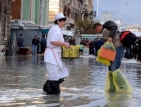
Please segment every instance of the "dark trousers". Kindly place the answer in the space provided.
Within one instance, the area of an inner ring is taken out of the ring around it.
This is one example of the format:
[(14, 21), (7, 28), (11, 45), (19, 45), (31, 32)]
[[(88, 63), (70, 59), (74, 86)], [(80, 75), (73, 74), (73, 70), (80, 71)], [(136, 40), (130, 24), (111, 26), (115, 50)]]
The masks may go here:
[(123, 57), (124, 50), (124, 46), (119, 46), (121, 47), (116, 48), (116, 54), (114, 62), (111, 62), (111, 65), (109, 67), (109, 71), (113, 71), (112, 72), (120, 68), (121, 62), (122, 57)]
[(37, 54), (41, 53), (40, 52), (39, 49), (40, 51), (40, 45), (37, 45)]
[(90, 54), (94, 55), (94, 49), (92, 48), (89, 49), (89, 54), (92, 55)]
[(96, 57), (98, 54), (98, 52), (99, 48), (95, 48), (95, 52), (96, 50), (95, 55)]
[(45, 45), (41, 45), (41, 54), (44, 53), (46, 46)]

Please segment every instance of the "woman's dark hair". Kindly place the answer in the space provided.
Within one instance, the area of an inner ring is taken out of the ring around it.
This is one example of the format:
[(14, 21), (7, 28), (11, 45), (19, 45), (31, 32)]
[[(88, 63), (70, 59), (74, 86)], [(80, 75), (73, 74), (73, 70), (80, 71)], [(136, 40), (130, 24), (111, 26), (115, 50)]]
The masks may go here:
[(96, 23), (93, 25), (93, 29), (96, 29), (98, 25), (99, 26), (102, 26), (102, 24), (100, 23)]
[[(68, 20), (66, 18), (57, 19), (59, 20), (59, 22)], [(56, 19), (54, 22), (54, 24), (58, 24)]]

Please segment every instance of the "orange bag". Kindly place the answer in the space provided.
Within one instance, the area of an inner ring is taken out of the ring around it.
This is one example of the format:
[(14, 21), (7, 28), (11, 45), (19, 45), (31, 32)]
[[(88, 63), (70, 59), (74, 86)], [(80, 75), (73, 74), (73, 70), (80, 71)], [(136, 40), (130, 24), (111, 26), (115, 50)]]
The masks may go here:
[(113, 45), (114, 44), (110, 42), (106, 42), (100, 49), (99, 56), (103, 58), (107, 59), (111, 61), (114, 61), (116, 53), (116, 51)]

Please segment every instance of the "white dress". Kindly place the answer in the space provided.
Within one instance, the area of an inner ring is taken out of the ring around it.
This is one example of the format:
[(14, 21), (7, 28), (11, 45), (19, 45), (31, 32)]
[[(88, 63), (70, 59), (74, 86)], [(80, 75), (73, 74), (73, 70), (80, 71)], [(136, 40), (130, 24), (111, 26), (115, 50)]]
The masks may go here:
[(64, 42), (63, 33), (62, 35), (61, 30), (59, 26), (58, 25), (54, 25), (49, 31), (47, 39), (47, 49), (45, 50), (44, 57), (44, 61), (46, 62), (46, 66), (48, 73), (48, 80), (58, 80), (65, 77), (69, 76), (67, 67), (65, 65), (62, 61), (61, 58), (61, 46), (56, 46), (50, 43), (51, 42), (55, 41), (59, 41)]

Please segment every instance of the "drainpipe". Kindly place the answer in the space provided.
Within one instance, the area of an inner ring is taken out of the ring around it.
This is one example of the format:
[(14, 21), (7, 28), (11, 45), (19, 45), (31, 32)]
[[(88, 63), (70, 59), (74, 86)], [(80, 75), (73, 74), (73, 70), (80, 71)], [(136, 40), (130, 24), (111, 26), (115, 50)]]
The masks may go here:
[(23, 18), (23, 2), (24, 4), (23, 0), (21, 0), (21, 21)]
[[(4, 40), (7, 40), (7, 8), (8, 3), (7, 2), (9, 1), (6, 0), (5, 3), (6, 3), (5, 8), (5, 35)], [(8, 42), (9, 41), (7, 41), (7, 42)]]
[(44, 0), (40, 0), (40, 17), (39, 24), (42, 25), (43, 25), (43, 17), (44, 5)]
[(47, 14), (46, 25), (48, 25), (49, 17), (49, 0), (46, 0), (47, 4)]
[(5, 56), (10, 56), (11, 54), (11, 39), (9, 34), (7, 37), (7, 13), (8, 7), (7, 9), (8, 5), (8, 0), (6, 0), (5, 3), (5, 35), (4, 40), (8, 40), (7, 41), (6, 49)]
[(81, 3), (79, 3), (80, 9), (79, 17), (81, 18), (81, 13), (82, 7)]
[(75, 20), (75, 7), (76, 5), (75, 0), (74, 1), (74, 22)]
[(32, 8), (32, 2), (33, 4), (32, 0), (30, 0), (30, 21), (32, 21), (33, 17), (32, 19), (33, 14), (32, 16), (33, 8), (32, 10), (33, 6)]

